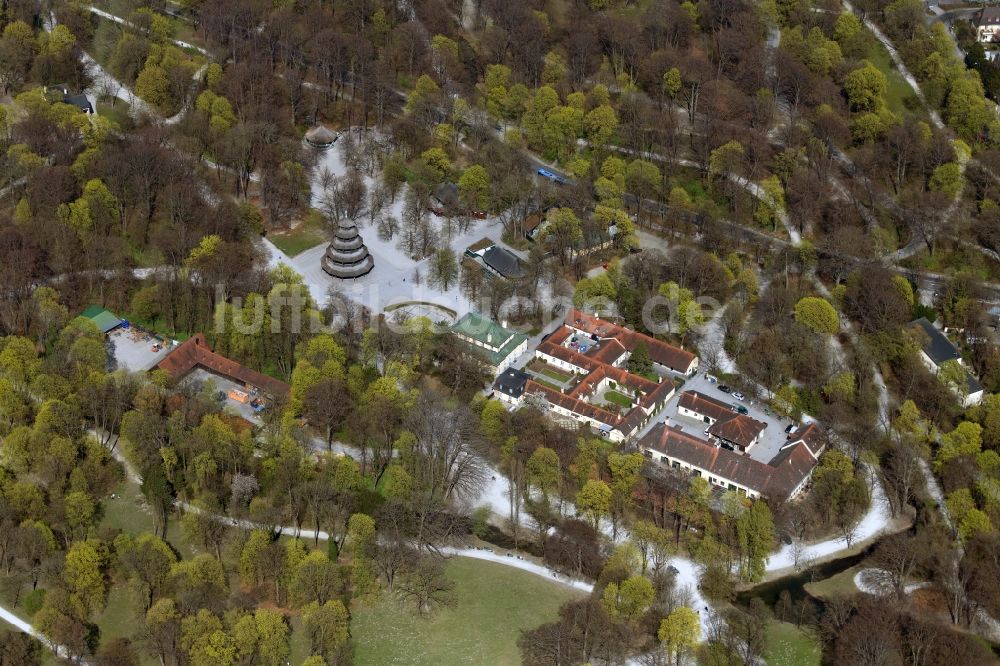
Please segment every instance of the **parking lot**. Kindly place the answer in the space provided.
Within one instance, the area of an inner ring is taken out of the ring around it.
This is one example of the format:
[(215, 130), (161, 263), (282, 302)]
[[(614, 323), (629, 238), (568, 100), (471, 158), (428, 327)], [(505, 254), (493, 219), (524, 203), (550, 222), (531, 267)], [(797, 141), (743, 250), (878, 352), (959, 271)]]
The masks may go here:
[(108, 332), (108, 339), (114, 344), (114, 355), (117, 368), (134, 372), (141, 372), (151, 369), (165, 357), (171, 349), (169, 341), (163, 341), (149, 333), (133, 328), (120, 328)]
[(750, 417), (767, 424), (767, 428), (763, 432), (758, 443), (750, 449), (748, 456), (762, 462), (770, 462), (786, 442), (785, 428), (794, 422), (790, 419), (781, 417), (773, 413), (767, 405), (747, 398), (742, 401), (735, 399), (731, 393), (727, 394), (719, 390), (719, 383), (713, 383), (707, 380), (704, 371), (699, 371), (695, 377), (689, 378), (666, 405), (658, 417), (659, 422), (669, 417), (670, 422), (681, 426), (698, 437), (706, 438), (704, 431), (707, 425), (701, 421), (678, 415), (677, 409), (681, 394), (685, 391), (697, 391), (715, 399), (728, 403), (746, 405)]

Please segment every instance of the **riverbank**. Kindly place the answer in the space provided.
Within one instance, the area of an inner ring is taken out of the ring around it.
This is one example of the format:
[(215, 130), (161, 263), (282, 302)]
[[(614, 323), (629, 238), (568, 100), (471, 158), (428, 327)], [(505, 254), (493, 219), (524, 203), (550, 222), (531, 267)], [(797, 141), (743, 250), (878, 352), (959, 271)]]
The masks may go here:
[[(799, 563), (772, 569), (770, 565), (775, 560), (769, 559), (769, 565), (764, 576), (760, 581), (752, 584), (742, 584), (737, 587), (738, 592), (754, 588), (760, 585), (798, 574), (809, 569), (835, 561), (851, 557), (867, 550), (883, 538), (902, 532), (912, 527), (915, 519), (915, 514), (906, 516), (898, 516), (885, 524), (883, 529), (864, 538), (854, 541), (850, 547), (846, 546), (838, 550), (826, 552), (813, 557), (800, 557)], [(803, 549), (809, 549), (816, 545), (828, 543), (832, 540), (826, 540), (813, 545), (805, 544)], [(832, 541), (844, 541), (841, 537)]]

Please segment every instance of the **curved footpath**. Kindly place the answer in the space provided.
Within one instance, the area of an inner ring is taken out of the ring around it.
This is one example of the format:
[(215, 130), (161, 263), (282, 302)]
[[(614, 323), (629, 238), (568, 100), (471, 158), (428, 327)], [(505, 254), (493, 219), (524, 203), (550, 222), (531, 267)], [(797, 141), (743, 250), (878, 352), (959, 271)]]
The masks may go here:
[(16, 629), (37, 639), (53, 652), (58, 657), (69, 659), (75, 663), (82, 664), (86, 666), (90, 663), (84, 659), (74, 655), (65, 646), (54, 643), (30, 624), (4, 607), (0, 605), (0, 618), (10, 624)]
[[(593, 583), (560, 575), (541, 565), (514, 555), (500, 555), (493, 551), (472, 548), (444, 547), (439, 549), (442, 554), (490, 561), (524, 571), (567, 586), (584, 593), (593, 592)], [(672, 556), (667, 564), (675, 569), (676, 583), (679, 589), (687, 589), (691, 604), (699, 614), (702, 636), (706, 636), (716, 613), (697, 589), (701, 566), (687, 557)], [(884, 532), (888, 521), (888, 503), (880, 483), (876, 479), (871, 506), (855, 530), (854, 541), (859, 542), (875, 537)], [(0, 617), (21, 631), (38, 638), (57, 654), (70, 656), (69, 651), (63, 646), (54, 643), (10, 610), (0, 606)], [(831, 556), (847, 548), (846, 540), (839, 537), (806, 546), (799, 554), (799, 561)], [(765, 571), (772, 573), (795, 567), (793, 548), (787, 545), (769, 558)], [(282, 535), (307, 539), (329, 540), (329, 534), (322, 530), (301, 529), (294, 526), (281, 526), (276, 529)], [(243, 529), (272, 528), (255, 522), (212, 513), (212, 517), (231, 526)], [(115, 448), (111, 453), (124, 467), (129, 480), (135, 483), (142, 483), (141, 477), (119, 449)], [(200, 508), (179, 500), (174, 505), (185, 511), (206, 513)], [(489, 488), (486, 495), (487, 505), (493, 505), (488, 496), (495, 493), (496, 488)], [(78, 663), (87, 663), (78, 657)]]

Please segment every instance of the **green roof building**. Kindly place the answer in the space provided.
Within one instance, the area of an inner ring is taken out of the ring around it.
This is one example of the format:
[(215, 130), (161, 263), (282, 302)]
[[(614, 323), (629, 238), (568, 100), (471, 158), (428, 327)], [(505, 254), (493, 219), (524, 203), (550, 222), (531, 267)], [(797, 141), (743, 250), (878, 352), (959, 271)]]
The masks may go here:
[(451, 326), (452, 333), (480, 354), (492, 368), (495, 375), (504, 372), (527, 348), (528, 336), (506, 328), (489, 319), (471, 311)]
[(125, 322), (109, 311), (97, 305), (91, 305), (82, 312), (80, 316), (91, 320), (104, 335), (122, 325)]

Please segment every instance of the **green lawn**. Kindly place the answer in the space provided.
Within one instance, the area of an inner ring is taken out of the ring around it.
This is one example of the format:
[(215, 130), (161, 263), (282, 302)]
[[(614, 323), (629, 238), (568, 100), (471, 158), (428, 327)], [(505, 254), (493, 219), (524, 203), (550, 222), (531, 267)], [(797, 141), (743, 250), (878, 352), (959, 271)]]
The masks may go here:
[(534, 362), (529, 365), (529, 369), (544, 375), (554, 380), (561, 382), (566, 382), (572, 379), (572, 375), (551, 367), (547, 364), (539, 360)]
[(310, 651), (309, 642), (306, 636), (300, 616), (290, 617), (290, 623), (292, 630), (290, 640), (290, 651), (289, 660), (291, 664), (300, 664), (310, 656)]
[(633, 402), (629, 397), (619, 392), (611, 390), (605, 391), (604, 397), (607, 401), (626, 408), (632, 407)]
[(327, 236), (317, 215), (310, 215), (293, 229), (288, 231), (273, 231), (268, 233), (268, 238), (281, 250), (291, 258), (307, 250), (327, 241)]
[(576, 594), (572, 590), (529, 573), (520, 571), (495, 563), (463, 558), (452, 558), (446, 572), (456, 583), (456, 606), (439, 610), (429, 617), (419, 617), (412, 607), (404, 607), (396, 600), (385, 595), (371, 607), (353, 609), (351, 630), (355, 645), (355, 662), (357, 666), (379, 666), (396, 664), (446, 666), (464, 664), (516, 665), (521, 662), (516, 642), (522, 629), (530, 629), (557, 618), (558, 607)]
[(572, 376), (568, 374), (559, 372), (556, 370), (547, 367), (539, 370), (541, 373), (554, 380), (562, 382), (567, 382), (571, 380)]
[(889, 54), (882, 44), (873, 39), (872, 41), (874, 45), (867, 57), (888, 79), (888, 87), (886, 93), (886, 100), (890, 110), (901, 118), (912, 115), (924, 115), (921, 104), (910, 86), (895, 67)]
[[(103, 503), (104, 513), (101, 525), (110, 526), (135, 535), (145, 532), (152, 532), (154, 528), (154, 520), (146, 507), (139, 486), (126, 479), (115, 491), (116, 499), (105, 498)], [(185, 539), (179, 524), (179, 516), (173, 513), (167, 525), (167, 541), (186, 560), (198, 554), (189, 542)]]
[(847, 596), (859, 592), (854, 583), (854, 578), (861, 566), (854, 566), (840, 573), (825, 579), (812, 583), (808, 583), (804, 586), (807, 592), (812, 595), (825, 600), (835, 596)]
[[(100, 632), (101, 643), (105, 643), (112, 638), (124, 637), (134, 641), (140, 640), (138, 633), (139, 629), (139, 623), (137, 615), (141, 612), (141, 607), (137, 607), (128, 586), (124, 583), (119, 583), (110, 588), (106, 607), (96, 622)], [(144, 656), (142, 663), (152, 666), (156, 660), (151, 656)]]
[(769, 624), (768, 633), (768, 645), (765, 657), (766, 663), (770, 666), (820, 666), (822, 650), (815, 638), (800, 629), (793, 624), (783, 622), (773, 621)]
[(562, 392), (562, 387), (540, 377), (536, 375), (533, 378), (536, 382), (542, 385), (559, 392)]

